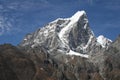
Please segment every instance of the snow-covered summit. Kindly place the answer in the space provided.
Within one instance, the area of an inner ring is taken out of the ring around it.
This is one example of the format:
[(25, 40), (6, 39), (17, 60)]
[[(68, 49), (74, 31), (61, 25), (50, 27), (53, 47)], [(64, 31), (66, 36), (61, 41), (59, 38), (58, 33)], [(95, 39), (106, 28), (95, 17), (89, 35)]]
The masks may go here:
[(75, 22), (79, 20), (80, 18), (81, 17), (85, 14), (86, 15), (85, 11), (77, 11), (70, 19)]
[[(83, 17), (83, 15), (86, 15), (85, 11), (80, 11), (76, 12), (70, 19), (69, 17), (70, 22), (65, 26), (63, 27), (65, 28), (62, 28), (59, 34), (59, 37), (63, 43), (67, 43), (68, 45), (68, 40), (66, 39), (69, 35), (70, 32), (73, 27), (76, 27), (73, 25), (81, 20), (81, 17)], [(87, 20), (87, 19), (86, 18), (86, 20)]]
[(28, 46), (32, 48), (39, 46), (44, 46), (51, 55), (57, 55), (55, 56), (62, 54), (79, 56), (83, 57), (88, 58), (89, 55), (88, 54), (96, 51), (93, 50), (97, 43), (102, 44), (103, 47), (105, 47), (108, 42), (104, 42), (108, 40), (105, 39), (104, 41), (101, 40), (101, 36), (100, 39), (98, 37), (98, 41), (96, 44), (96, 39), (92, 30), (90, 29), (88, 20), (85, 11), (79, 11), (74, 14), (74, 15), (69, 18), (59, 18), (49, 23), (43, 27), (39, 29), (33, 33), (29, 35), (28, 35), (24, 38), (22, 43), (20, 45), (24, 47)]
[(69, 18), (58, 18), (55, 20), (49, 23), (53, 23), (56, 22), (60, 20), (71, 20), (75, 22), (79, 20), (81, 16), (86, 15), (86, 12), (84, 11), (77, 11), (74, 15)]
[(101, 35), (97, 37), (97, 42), (101, 44), (100, 45), (104, 48), (109, 45), (109, 44), (113, 41), (107, 38), (102, 35)]

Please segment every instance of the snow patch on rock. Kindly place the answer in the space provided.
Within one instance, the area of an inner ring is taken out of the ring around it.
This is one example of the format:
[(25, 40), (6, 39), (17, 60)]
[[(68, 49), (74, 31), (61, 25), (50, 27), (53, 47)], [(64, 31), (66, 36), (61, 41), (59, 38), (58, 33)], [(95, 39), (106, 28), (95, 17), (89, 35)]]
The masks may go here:
[(112, 44), (112, 40), (109, 39), (104, 37), (105, 36), (101, 35), (97, 37), (97, 42), (104, 48), (110, 44), (111, 42)]
[(85, 54), (82, 54), (71, 50), (66, 54), (69, 55), (73, 55), (82, 57), (87, 58), (89, 58), (89, 55)]

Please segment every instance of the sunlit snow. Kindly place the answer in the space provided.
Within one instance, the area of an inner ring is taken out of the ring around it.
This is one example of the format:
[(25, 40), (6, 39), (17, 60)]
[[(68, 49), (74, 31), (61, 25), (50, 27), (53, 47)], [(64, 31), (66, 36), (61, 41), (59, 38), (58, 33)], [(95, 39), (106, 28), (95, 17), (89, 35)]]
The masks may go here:
[(112, 42), (111, 40), (106, 38), (102, 35), (101, 35), (97, 37), (97, 42), (101, 44), (101, 45), (104, 49), (108, 44)]
[(89, 58), (89, 55), (85, 54), (80, 54), (82, 53), (75, 52), (71, 50), (66, 54), (68, 55), (72, 55), (79, 56), (87, 58)]
[(59, 34), (60, 35), (58, 35), (62, 42), (66, 44), (67, 42), (67, 40), (66, 40), (64, 35), (68, 32), (70, 31), (73, 26), (73, 24), (77, 22), (83, 14), (86, 14), (85, 11), (79, 11), (71, 17), (70, 20), (69, 24), (62, 29)]

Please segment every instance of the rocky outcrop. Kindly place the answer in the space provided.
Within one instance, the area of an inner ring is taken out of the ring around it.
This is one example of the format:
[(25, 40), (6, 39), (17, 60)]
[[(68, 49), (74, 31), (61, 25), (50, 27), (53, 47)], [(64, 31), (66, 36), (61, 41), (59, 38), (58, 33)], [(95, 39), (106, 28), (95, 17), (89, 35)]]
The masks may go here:
[[(13, 46), (9, 44), (5, 44), (0, 46), (0, 65), (1, 63), (0, 72), (0, 80), (76, 80), (80, 79), (85, 80), (89, 80), (91, 78), (95, 78), (90, 74), (94, 74), (98, 73), (99, 74), (95, 68), (93, 64), (88, 62), (87, 59), (78, 57), (74, 57), (74, 59), (67, 62), (57, 61), (47, 54), (46, 53), (42, 47), (37, 48), (26, 51), (20, 51), (23, 49), (20, 49), (20, 50)], [(72, 56), (66, 56), (66, 59), (68, 59)], [(65, 59), (64, 57), (63, 59)]]
[(83, 57), (71, 55), (65, 55), (65, 54), (60, 57), (62, 59), (60, 60), (56, 59), (47, 52), (46, 48), (45, 48), (41, 46), (32, 48), (32, 49), (19, 48), (19, 49), (13, 46), (8, 44), (2, 45), (0, 45), (0, 80), (119, 80), (120, 76), (120, 64), (119, 59), (120, 55), (120, 51), (119, 47), (120, 43), (120, 36), (116, 41), (111, 44), (108, 49), (107, 49), (101, 53), (97, 53), (97, 54), (88, 59)]
[(106, 80), (110, 79), (113, 80), (119, 80), (120, 78), (120, 36), (114, 41), (116, 42), (113, 42), (111, 46), (110, 45), (109, 49), (104, 52), (105, 59), (104, 66), (105, 64), (104, 71), (105, 69), (104, 75), (105, 73), (104, 77), (105, 75)]
[[(46, 66), (45, 64), (45, 60), (44, 62), (45, 59), (44, 56), (42, 52), (39, 52), (42, 54), (38, 56), (34, 55), (36, 54), (30, 55), (29, 53), (25, 52), (24, 52), (9, 44), (3, 44), (5, 45), (0, 45), (0, 80), (55, 80), (55, 79), (51, 77), (53, 76), (51, 76), (54, 71), (50, 66)], [(37, 57), (42, 56), (39, 58)]]
[(2, 72), (4, 73), (0, 73), (0, 75), (3, 77), (0, 77), (1, 80), (14, 80), (12, 79), (17, 80), (32, 80), (32, 78), (35, 74), (35, 68), (33, 62), (28, 58), (23, 53), (17, 49), (15, 48), (17, 47), (12, 46), (9, 44), (4, 44), (6, 45), (1, 45), (0, 48), (0, 56), (1, 64), (1, 68), (4, 68), (0, 70), (4, 71)]

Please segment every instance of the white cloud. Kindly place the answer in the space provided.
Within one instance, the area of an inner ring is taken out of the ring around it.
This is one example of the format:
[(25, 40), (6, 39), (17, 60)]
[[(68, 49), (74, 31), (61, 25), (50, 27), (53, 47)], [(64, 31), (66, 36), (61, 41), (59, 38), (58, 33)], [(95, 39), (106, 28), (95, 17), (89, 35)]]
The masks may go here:
[(4, 26), (3, 28), (0, 24), (0, 37), (4, 32)]
[(0, 10), (3, 9), (3, 5), (0, 5)]
[(16, 12), (20, 12), (19, 15), (17, 15), (18, 16), (19, 16), (25, 13), (22, 12), (28, 11), (28, 12), (32, 10), (36, 10), (46, 8), (49, 6), (49, 2), (46, 0), (38, 0), (40, 1), (28, 0), (22, 1), (16, 0), (18, 1), (5, 1), (1, 2), (0, 7), (0, 36), (7, 33), (7, 34), (11, 34), (16, 32), (21, 31), (20, 28), (19, 29), (17, 25), (14, 25), (15, 21), (16, 19), (17, 21), (16, 15), (17, 14), (13, 13), (15, 11)]
[(7, 22), (7, 18), (5, 18), (2, 16), (0, 16), (0, 35), (4, 35), (2, 34), (7, 33), (12, 29), (12, 25), (8, 20)]
[(7, 2), (5, 6), (8, 8), (6, 9), (16, 10), (20, 11), (19, 10), (21, 11), (26, 10), (26, 11), (31, 10), (43, 9), (44, 8), (49, 7), (50, 4), (49, 3), (47, 0), (40, 0), (38, 1), (30, 0), (21, 1), (17, 0), (19, 1), (9, 2), (9, 5)]

